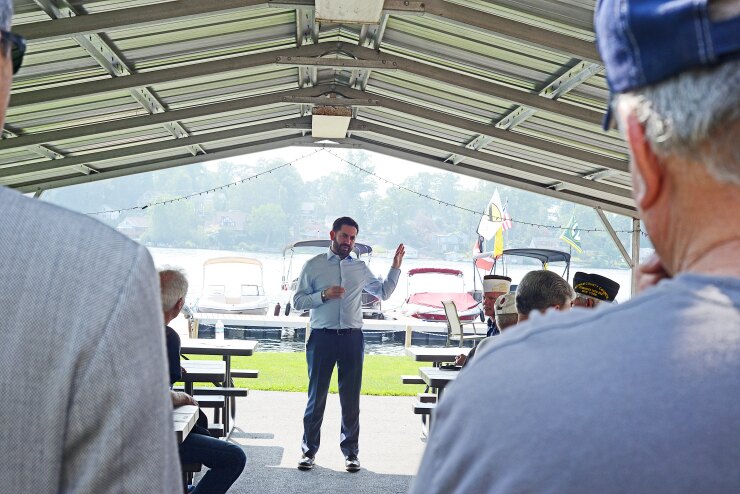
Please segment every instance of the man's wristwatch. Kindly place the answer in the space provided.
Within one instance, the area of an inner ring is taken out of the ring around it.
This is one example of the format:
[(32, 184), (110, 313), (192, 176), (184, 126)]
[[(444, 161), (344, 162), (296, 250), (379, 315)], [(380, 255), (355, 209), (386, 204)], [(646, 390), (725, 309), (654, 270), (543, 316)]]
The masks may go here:
[(320, 294), (322, 303), (326, 302), (326, 297), (325, 290), (322, 290)]

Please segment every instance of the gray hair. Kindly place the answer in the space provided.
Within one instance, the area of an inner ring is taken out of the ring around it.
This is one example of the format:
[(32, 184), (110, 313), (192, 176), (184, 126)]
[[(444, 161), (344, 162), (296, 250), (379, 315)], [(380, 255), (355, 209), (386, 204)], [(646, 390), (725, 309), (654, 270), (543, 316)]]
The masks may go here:
[(159, 272), (162, 305), (163, 311), (169, 311), (176, 305), (179, 299), (186, 296), (188, 289), (188, 282), (185, 273), (182, 269), (174, 267), (163, 267)]
[(496, 325), (499, 330), (502, 331), (518, 323), (518, 314), (514, 313), (510, 314), (500, 314), (496, 313), (495, 316)]
[(591, 300), (595, 303), (593, 303), (594, 308), (602, 302), (609, 302), (593, 297), (592, 297), (578, 293), (576, 293), (576, 297), (575, 298), (576, 300), (580, 300), (585, 302), (589, 300)]
[(13, 6), (12, 1), (8, 0), (0, 0), (0, 26), (2, 29), (7, 31), (10, 30), (13, 14)]
[(737, 144), (737, 127), (740, 123), (740, 60), (734, 60), (715, 67), (688, 71), (660, 83), (631, 92), (618, 95), (617, 103), (626, 103), (645, 127), (646, 138), (657, 155), (664, 158), (672, 155), (685, 156), (703, 164), (709, 173), (718, 181), (740, 185), (740, 148)]
[(529, 272), (523, 277), (517, 288), (515, 300), (518, 314), (527, 316), (534, 310), (544, 311), (548, 308), (558, 305), (562, 306), (566, 304), (570, 304), (575, 297), (575, 293), (569, 283), (564, 279), (552, 271), (542, 270), (538, 270)]

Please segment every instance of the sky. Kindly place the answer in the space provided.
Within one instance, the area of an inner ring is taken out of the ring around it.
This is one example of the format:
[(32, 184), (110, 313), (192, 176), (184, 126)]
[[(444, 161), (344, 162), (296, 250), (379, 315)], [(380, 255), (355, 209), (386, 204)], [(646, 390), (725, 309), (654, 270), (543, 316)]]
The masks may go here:
[[(281, 160), (290, 161), (307, 156), (294, 164), (295, 170), (300, 174), (304, 181), (312, 181), (324, 176), (341, 170), (349, 166), (338, 158), (324, 152), (320, 152), (309, 156), (317, 149), (306, 147), (288, 147), (279, 149), (232, 158), (227, 161), (237, 164), (249, 164), (262, 159), (269, 160)], [(388, 180), (399, 184), (408, 177), (422, 173), (448, 173), (448, 172), (424, 165), (405, 160), (384, 155), (369, 151), (364, 151), (370, 158), (369, 162), (375, 167), (375, 173)], [(459, 185), (468, 188), (472, 188), (478, 179), (467, 177), (460, 175)], [(346, 159), (350, 151), (341, 149), (333, 149), (330, 151)], [(385, 191), (390, 185), (378, 180), (379, 193)]]

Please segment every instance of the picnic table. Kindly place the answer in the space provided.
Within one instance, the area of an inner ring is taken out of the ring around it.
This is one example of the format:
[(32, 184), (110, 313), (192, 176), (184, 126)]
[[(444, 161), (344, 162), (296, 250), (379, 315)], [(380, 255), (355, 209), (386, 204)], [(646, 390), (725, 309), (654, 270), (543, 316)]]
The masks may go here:
[(194, 426), (198, 418), (198, 407), (193, 405), (183, 405), (173, 409), (173, 417), (174, 429), (178, 443), (182, 443)]
[(443, 348), (413, 347), (405, 347), (405, 353), (416, 361), (425, 362), (431, 362), (435, 367), (444, 362), (453, 362), (456, 356), (462, 354), (467, 355), (472, 348), (451, 348), (447, 347)]
[[(223, 387), (234, 387), (233, 379), (235, 371), (231, 367), (231, 356), (252, 356), (258, 344), (256, 340), (240, 340), (234, 339), (224, 340), (190, 339), (181, 339), (180, 349), (182, 354), (215, 355), (222, 357), (222, 362), (217, 362), (223, 365), (223, 377), (219, 379), (198, 380), (198, 382), (214, 382), (223, 383)], [(233, 427), (231, 420), (235, 415), (235, 407), (236, 403), (234, 397), (224, 396), (224, 403), (223, 420), (224, 432), (227, 438)], [(186, 360), (185, 362), (206, 362), (200, 361)], [(250, 377), (256, 377), (256, 373), (250, 373)], [(192, 381), (189, 389), (192, 395)], [(187, 366), (183, 366), (187, 371)]]
[(181, 360), (181, 366), (185, 371), (182, 375), (182, 380), (185, 386), (185, 392), (191, 395), (193, 394), (193, 384), (196, 382), (204, 382), (223, 383), (226, 379), (225, 364), (223, 361), (203, 360)]
[(422, 378), (429, 388), (436, 390), (437, 397), (440, 399), (444, 389), (448, 384), (456, 379), (460, 372), (459, 370), (445, 370), (438, 367), (419, 367), (419, 374)]

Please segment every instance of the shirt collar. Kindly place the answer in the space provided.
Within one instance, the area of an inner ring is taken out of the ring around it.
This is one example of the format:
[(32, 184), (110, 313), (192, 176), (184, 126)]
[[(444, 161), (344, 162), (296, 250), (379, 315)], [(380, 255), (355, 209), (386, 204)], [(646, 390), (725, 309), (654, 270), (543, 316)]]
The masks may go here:
[[(331, 259), (336, 257), (340, 262), (341, 260), (338, 255), (331, 250), (331, 248), (329, 248), (327, 254), (327, 260), (331, 260)], [(344, 259), (347, 259), (351, 261), (355, 259), (352, 257), (352, 253), (351, 253)]]

